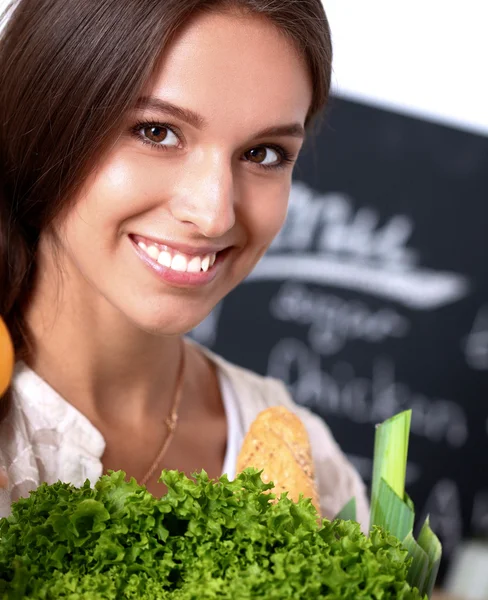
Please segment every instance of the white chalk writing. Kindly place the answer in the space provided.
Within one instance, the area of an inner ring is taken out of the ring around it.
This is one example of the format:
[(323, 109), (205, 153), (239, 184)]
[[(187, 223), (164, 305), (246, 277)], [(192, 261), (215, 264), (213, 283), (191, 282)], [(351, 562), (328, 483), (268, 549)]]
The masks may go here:
[(405, 270), (419, 262), (416, 253), (406, 245), (413, 230), (413, 221), (405, 215), (396, 215), (381, 227), (378, 213), (370, 208), (362, 207), (355, 211), (352, 199), (344, 193), (335, 193), (319, 194), (303, 182), (295, 181), (292, 186), (288, 216), (284, 226), (272, 244), (272, 250), (284, 250), (305, 251), (314, 249), (318, 252), (323, 252), (355, 258), (359, 262), (381, 263), (395, 270)]
[(365, 303), (358, 300), (348, 301), (321, 291), (313, 291), (303, 284), (288, 282), (282, 285), (270, 304), (270, 312), (276, 319), (309, 326), (308, 339), (310, 346), (316, 351), (325, 355), (331, 355), (341, 351), (349, 340), (363, 340), (370, 343), (380, 343), (391, 337), (397, 338), (404, 337), (409, 331), (409, 322), (395, 310), (388, 308), (382, 308), (376, 311), (370, 310)]
[(461, 405), (449, 400), (438, 398), (430, 398), (423, 394), (411, 390), (406, 384), (396, 381), (394, 363), (389, 359), (378, 359), (374, 363), (371, 377), (361, 377), (356, 374), (352, 364), (345, 362), (336, 362), (328, 371), (322, 370), (321, 357), (300, 340), (292, 338), (281, 339), (270, 352), (268, 366), (268, 374), (280, 378), (286, 383), (297, 402), (310, 407), (321, 414), (331, 414), (346, 418), (355, 423), (378, 423), (407, 408), (412, 408), (412, 418), (411, 429), (412, 433), (426, 438), (432, 442), (443, 442), (453, 447), (460, 447), (466, 442), (468, 435), (467, 417)]
[(467, 278), (455, 273), (434, 271), (419, 267), (417, 253), (406, 245), (413, 230), (413, 221), (407, 215), (395, 215), (382, 225), (378, 214), (370, 208), (362, 207), (355, 211), (352, 199), (344, 194), (336, 193), (318, 194), (302, 182), (295, 182), (292, 187), (289, 210), (286, 222), (267, 253), (247, 279), (251, 281), (290, 279), (356, 290), (378, 297), (392, 300), (418, 310), (431, 310), (458, 300), (466, 295), (469, 288)]

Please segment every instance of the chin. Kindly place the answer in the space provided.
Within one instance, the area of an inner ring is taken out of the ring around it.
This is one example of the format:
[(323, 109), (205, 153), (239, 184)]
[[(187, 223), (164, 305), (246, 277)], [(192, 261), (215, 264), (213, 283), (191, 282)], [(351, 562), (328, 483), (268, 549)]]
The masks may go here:
[(151, 314), (147, 312), (144, 314), (134, 315), (130, 320), (141, 330), (151, 335), (158, 336), (178, 336), (185, 335), (195, 328), (208, 314), (202, 315), (200, 319), (198, 315), (192, 314), (185, 314), (181, 311), (176, 315), (173, 313), (169, 315)]

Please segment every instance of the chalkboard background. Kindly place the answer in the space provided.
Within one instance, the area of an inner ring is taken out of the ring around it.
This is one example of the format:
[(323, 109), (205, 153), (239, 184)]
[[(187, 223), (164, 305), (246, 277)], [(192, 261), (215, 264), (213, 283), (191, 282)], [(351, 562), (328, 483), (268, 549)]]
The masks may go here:
[(416, 505), (419, 522), (428, 514), (444, 546), (443, 576), (452, 551), (464, 537), (488, 534), (488, 138), (483, 137), (334, 97), (326, 124), (302, 154), (295, 175), (288, 218), (281, 234), (251, 276), (225, 299), (192, 335), (233, 362), (284, 380), (297, 402), (307, 406), (326, 420), (340, 444), (369, 484), (375, 424), (408, 407), (413, 409), (408, 471), (408, 491)]

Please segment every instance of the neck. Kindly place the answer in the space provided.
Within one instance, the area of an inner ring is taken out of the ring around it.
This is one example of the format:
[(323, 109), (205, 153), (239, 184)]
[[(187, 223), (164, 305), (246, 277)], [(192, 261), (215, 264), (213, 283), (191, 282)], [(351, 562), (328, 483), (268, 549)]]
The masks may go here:
[(94, 422), (107, 424), (144, 422), (156, 415), (170, 410), (173, 402), (183, 346), (180, 336), (163, 336), (144, 332), (93, 290), (88, 300), (86, 291), (69, 285), (69, 297), (49, 282), (47, 276), (37, 282), (34, 298), (27, 311), (26, 318), (34, 340), (34, 355), (29, 358), (28, 364), (61, 395)]

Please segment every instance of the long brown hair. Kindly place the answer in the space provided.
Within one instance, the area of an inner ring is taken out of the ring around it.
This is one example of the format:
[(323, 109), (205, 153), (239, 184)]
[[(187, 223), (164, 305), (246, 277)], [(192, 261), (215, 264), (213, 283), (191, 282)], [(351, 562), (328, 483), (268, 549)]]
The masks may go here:
[[(30, 338), (23, 314), (33, 288), (36, 269), (36, 254), (40, 232), (46, 229), (74, 195), (90, 167), (102, 154), (106, 143), (120, 129), (122, 120), (153, 73), (159, 58), (173, 35), (196, 11), (229, 9), (233, 8), (267, 17), (295, 43), (306, 59), (313, 82), (313, 98), (308, 121), (325, 106), (330, 86), (332, 53), (329, 26), (320, 0), (18, 0), (4, 28), (0, 43), (0, 315), (5, 321), (12, 335), (17, 359), (26, 358), (30, 347)], [(6, 414), (10, 400), (10, 390), (0, 403), (0, 418)]]

